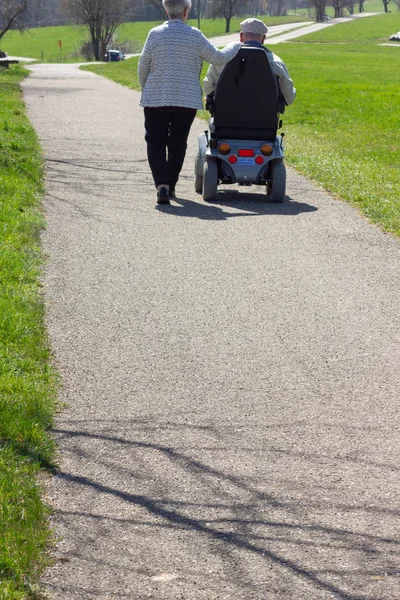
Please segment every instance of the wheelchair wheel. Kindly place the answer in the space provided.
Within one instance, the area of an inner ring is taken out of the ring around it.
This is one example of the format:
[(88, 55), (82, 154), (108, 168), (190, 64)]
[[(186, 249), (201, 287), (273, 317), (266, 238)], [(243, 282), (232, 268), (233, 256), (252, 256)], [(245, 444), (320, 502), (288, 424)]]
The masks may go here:
[(271, 176), (271, 183), (267, 185), (267, 200), (270, 202), (279, 203), (283, 203), (284, 201), (286, 189), (286, 169), (284, 164), (281, 160), (280, 162), (273, 162), (271, 166), (272, 171)]
[(203, 174), (205, 161), (205, 157), (207, 148), (207, 137), (206, 132), (201, 132), (198, 137), (198, 149), (196, 154), (194, 171), (195, 179), (194, 183), (195, 191), (200, 194), (202, 193), (203, 185)]
[(206, 201), (210, 201), (214, 199), (217, 193), (218, 179), (218, 169), (217, 162), (214, 160), (210, 161), (206, 161), (204, 166), (203, 187), (203, 199)]
[(201, 194), (203, 189), (203, 172), (204, 170), (205, 156), (201, 154), (199, 149), (196, 154), (195, 163), (195, 175), (194, 186), (197, 193)]

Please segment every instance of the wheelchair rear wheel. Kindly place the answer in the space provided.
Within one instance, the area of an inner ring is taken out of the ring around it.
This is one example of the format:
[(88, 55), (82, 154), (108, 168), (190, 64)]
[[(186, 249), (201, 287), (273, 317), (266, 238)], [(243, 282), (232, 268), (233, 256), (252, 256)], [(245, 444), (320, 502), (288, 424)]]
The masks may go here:
[(210, 161), (206, 161), (204, 166), (203, 183), (203, 199), (206, 201), (210, 201), (214, 199), (217, 193), (218, 179), (218, 168), (217, 163), (214, 159)]
[(279, 203), (283, 203), (284, 201), (286, 189), (286, 169), (284, 163), (281, 161), (277, 162), (273, 162), (271, 165), (271, 182), (267, 186), (267, 200), (270, 202)]
[(201, 194), (203, 189), (203, 175), (205, 159), (205, 155), (201, 155), (200, 150), (198, 150), (196, 154), (195, 163), (195, 177), (194, 186), (197, 193)]

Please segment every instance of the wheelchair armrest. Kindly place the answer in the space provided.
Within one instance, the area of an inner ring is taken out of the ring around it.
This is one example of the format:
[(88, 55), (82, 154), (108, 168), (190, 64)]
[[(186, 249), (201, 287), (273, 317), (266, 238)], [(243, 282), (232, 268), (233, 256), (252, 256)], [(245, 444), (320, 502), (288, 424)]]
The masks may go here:
[(205, 108), (210, 112), (211, 116), (214, 114), (214, 92), (212, 92), (212, 93), (206, 96), (206, 101)]
[(285, 108), (287, 105), (286, 101), (281, 91), (279, 89), (278, 104), (278, 111), (281, 115), (282, 114), (285, 112)]

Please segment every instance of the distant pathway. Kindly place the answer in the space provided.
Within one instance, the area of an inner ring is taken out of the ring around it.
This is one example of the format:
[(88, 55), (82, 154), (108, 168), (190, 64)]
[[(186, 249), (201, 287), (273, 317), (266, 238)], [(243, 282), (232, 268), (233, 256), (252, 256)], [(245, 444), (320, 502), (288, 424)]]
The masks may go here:
[[(287, 24), (278, 26), (272, 26), (267, 29), (269, 29), (267, 34), (266, 45), (273, 45), (296, 39), (313, 32), (338, 24), (347, 22), (354, 19), (370, 17), (382, 13), (358, 13), (353, 15), (341, 18), (331, 19), (322, 23), (308, 22)], [(221, 46), (238, 39), (238, 33), (237, 33), (211, 38), (211, 40), (216, 46)]]
[(45, 251), (49, 258), (44, 286), (48, 327), (57, 365), (64, 379), (61, 400), (67, 404), (58, 417), (55, 432), (60, 454), (59, 465), (47, 487), (58, 541), (53, 563), (43, 583), (50, 600), (399, 600), (399, 454), (400, 244), (356, 212), (290, 170), (285, 204), (268, 205), (262, 188), (223, 188), (214, 203), (205, 203), (193, 190), (193, 166), (198, 134), (206, 124), (195, 121), (176, 202), (157, 210), (143, 136), (143, 116), (138, 93), (71, 65), (31, 65), (32, 75), (22, 84), (29, 114), (44, 150), (47, 177)]
[[(300, 30), (305, 27), (315, 24), (315, 22), (300, 22), (296, 23), (289, 23), (280, 25), (268, 26), (267, 41), (272, 38), (279, 35), (284, 34), (289, 31), (296, 30), (301, 36)], [(238, 37), (238, 32), (213, 37), (209, 39), (217, 46), (222, 46), (232, 41), (237, 41)], [(263, 19), (267, 22), (269, 20)]]

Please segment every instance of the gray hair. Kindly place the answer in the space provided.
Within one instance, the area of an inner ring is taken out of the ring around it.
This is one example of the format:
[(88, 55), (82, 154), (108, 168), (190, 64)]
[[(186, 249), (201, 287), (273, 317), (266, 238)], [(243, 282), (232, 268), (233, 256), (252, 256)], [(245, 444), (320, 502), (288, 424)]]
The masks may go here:
[(182, 16), (185, 9), (187, 8), (191, 8), (191, 0), (163, 0), (162, 2), (163, 6), (169, 17), (178, 18)]

